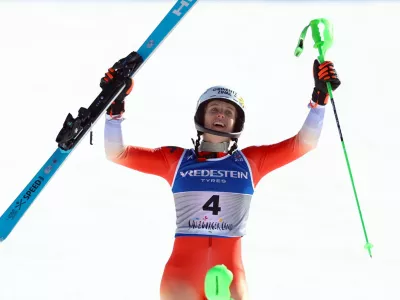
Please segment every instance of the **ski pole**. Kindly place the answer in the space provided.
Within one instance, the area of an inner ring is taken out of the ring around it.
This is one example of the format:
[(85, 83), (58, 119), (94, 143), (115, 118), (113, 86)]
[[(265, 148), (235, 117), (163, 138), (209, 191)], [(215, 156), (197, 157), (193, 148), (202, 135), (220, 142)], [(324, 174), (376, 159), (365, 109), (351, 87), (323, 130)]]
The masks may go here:
[[(326, 18), (321, 18), (312, 20), (303, 30), (301, 34), (296, 48), (294, 53), (296, 57), (299, 57), (303, 51), (304, 47), (304, 41), (308, 28), (311, 27), (313, 40), (314, 40), (314, 48), (317, 48), (319, 53), (318, 59), (321, 64), (325, 61), (325, 54), (328, 49), (332, 46), (333, 40), (333, 28), (331, 24)], [(356, 201), (359, 214), (366, 242), (364, 248), (368, 251), (371, 258), (372, 258), (371, 249), (374, 246), (369, 242), (363, 218), (358, 198), (350, 165), (342, 133), (334, 100), (332, 92), (332, 88), (330, 82), (327, 82), (327, 87), (331, 101), (342, 146), (354, 194)], [(323, 35), (324, 39), (322, 41), (320, 30), (318, 25), (323, 24), (324, 28)]]

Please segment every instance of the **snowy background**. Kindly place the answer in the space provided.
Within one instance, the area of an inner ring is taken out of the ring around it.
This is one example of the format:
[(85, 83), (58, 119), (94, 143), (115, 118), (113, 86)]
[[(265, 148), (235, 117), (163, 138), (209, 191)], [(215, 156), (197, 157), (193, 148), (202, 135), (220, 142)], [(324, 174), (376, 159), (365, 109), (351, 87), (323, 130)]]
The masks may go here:
[[(298, 59), (293, 54), (301, 31), (314, 18), (327, 17), (334, 25), (335, 42), (325, 58), (334, 62), (343, 84), (334, 95), (370, 242), (374, 244), (372, 260), (364, 248), (365, 241), (332, 109), (328, 106), (323, 134), (317, 149), (299, 160), (270, 174), (262, 180), (253, 198), (247, 236), (243, 238), (243, 258), (246, 268), (251, 299), (346, 300), (400, 300), (399, 217), (400, 202), (399, 189), (399, 74), (397, 57), (400, 51), (399, 27), (400, 3), (353, 2), (349, 3), (291, 2), (220, 2), (200, 1), (166, 40), (135, 77), (135, 88), (126, 101), (125, 143), (149, 147), (168, 145), (191, 147), (191, 138), (195, 136), (193, 117), (196, 100), (207, 87), (217, 84), (231, 85), (243, 95), (248, 109), (245, 131), (239, 142), (240, 147), (274, 143), (297, 134), (308, 112), (307, 105), (313, 88), (312, 63), (317, 54), (309, 30), (303, 54)], [(175, 227), (175, 211), (169, 186), (163, 179), (139, 173), (113, 164), (105, 159), (103, 148), (104, 118), (94, 126), (94, 146), (90, 146), (88, 135), (73, 153), (0, 248), (0, 300), (158, 299), (159, 283), (164, 266), (171, 252)], [(113, 63), (139, 47), (173, 5), (174, 1), (146, 2), (17, 2), (0, 2), (0, 99), (1, 103), (0, 178), (0, 214), (6, 209), (56, 148), (55, 139), (68, 113), (76, 114), (81, 106), (88, 107), (100, 91), (99, 80)]]

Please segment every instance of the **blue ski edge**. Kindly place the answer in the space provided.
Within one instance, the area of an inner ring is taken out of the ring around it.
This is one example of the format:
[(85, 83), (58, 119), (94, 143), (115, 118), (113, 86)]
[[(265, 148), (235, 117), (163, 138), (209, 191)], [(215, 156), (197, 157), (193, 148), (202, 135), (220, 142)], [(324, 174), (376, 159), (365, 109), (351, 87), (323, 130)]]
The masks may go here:
[[(25, 213), (68, 157), (78, 145), (67, 151), (57, 148), (56, 150), (32, 179), (24, 189), (12, 203), (0, 218), (0, 242), (4, 241), (9, 235)], [(178, 0), (168, 13), (138, 50), (138, 54), (142, 55), (143, 61), (142, 66), (161, 43), (172, 31), (174, 28), (194, 5), (199, 0)]]
[(41, 192), (68, 156), (71, 151), (65, 151), (58, 148), (51, 156), (23, 190), (4, 213), (0, 218), (0, 239), (3, 240), (7, 237), (15, 225), (21, 218), (36, 198)]

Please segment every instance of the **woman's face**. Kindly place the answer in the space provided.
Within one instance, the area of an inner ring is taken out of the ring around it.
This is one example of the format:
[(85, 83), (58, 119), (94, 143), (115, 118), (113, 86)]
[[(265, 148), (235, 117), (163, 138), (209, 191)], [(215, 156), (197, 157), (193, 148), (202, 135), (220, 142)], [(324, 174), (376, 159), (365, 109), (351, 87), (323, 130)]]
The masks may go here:
[(207, 105), (205, 109), (204, 126), (209, 129), (224, 132), (233, 132), (234, 127), (237, 116), (237, 112), (235, 106), (231, 104), (224, 101), (218, 100), (211, 100)]

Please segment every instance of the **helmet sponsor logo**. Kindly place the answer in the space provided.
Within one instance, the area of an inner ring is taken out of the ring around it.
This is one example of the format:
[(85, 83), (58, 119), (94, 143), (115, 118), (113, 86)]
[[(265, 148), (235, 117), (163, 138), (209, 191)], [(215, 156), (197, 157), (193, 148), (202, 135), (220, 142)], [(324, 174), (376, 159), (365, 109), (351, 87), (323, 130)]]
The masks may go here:
[(235, 102), (243, 108), (244, 108), (244, 100), (242, 97), (238, 97), (238, 93), (230, 89), (221, 87), (217, 87), (212, 89), (213, 90), (211, 91), (215, 93), (215, 96), (220, 96), (224, 98), (226, 98)]
[(238, 101), (242, 107), (245, 107), (244, 102), (244, 100), (241, 96), (240, 98), (239, 96)]
[(234, 91), (230, 89), (218, 87), (219, 88), (214, 88), (213, 91), (214, 92), (218, 91), (219, 96), (220, 94), (229, 95), (231, 97), (237, 97), (237, 93)]

